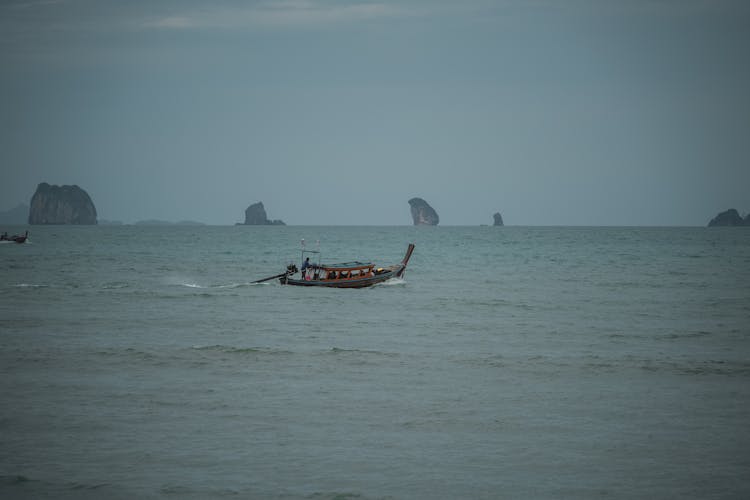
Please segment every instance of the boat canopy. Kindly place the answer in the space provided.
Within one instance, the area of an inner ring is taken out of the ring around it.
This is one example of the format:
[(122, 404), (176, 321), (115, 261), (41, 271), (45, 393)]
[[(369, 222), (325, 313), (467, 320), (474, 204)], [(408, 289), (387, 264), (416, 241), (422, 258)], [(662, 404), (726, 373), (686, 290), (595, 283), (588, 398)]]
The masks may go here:
[(353, 262), (338, 263), (328, 264), (320, 264), (318, 267), (328, 270), (345, 270), (354, 269), (369, 268), (374, 266), (374, 264), (369, 262), (363, 262), (355, 261)]
[(321, 254), (319, 250), (307, 250), (305, 249), (301, 251), (301, 259), (303, 263), (309, 257), (309, 268), (312, 269), (323, 270), (327, 272), (357, 271), (370, 270), (374, 267), (374, 263), (368, 262), (356, 261), (326, 264), (320, 262)]

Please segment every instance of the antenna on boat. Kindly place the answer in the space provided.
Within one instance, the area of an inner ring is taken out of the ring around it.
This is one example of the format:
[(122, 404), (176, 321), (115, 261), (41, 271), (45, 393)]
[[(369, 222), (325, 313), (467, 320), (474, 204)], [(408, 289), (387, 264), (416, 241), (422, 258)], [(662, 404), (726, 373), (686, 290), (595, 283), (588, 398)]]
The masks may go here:
[(301, 240), (301, 245), (304, 250), (305, 247), (305, 240), (303, 237)]

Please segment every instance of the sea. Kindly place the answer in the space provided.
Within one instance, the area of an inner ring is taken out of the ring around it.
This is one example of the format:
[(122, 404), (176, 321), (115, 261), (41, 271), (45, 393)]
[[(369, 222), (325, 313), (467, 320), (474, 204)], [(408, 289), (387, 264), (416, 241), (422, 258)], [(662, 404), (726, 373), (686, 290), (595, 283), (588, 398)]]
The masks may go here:
[[(31, 226), (27, 244), (0, 244), (0, 498), (7, 499), (511, 499), (750, 499), (750, 228), (657, 227), (521, 227), (125, 226)], [(383, 266), (400, 262), (410, 241), (417, 245), (404, 277), (365, 289), (321, 289), (252, 282), (283, 272), (289, 262), (299, 263), (302, 239), (307, 250), (320, 250), (323, 261), (371, 261)]]

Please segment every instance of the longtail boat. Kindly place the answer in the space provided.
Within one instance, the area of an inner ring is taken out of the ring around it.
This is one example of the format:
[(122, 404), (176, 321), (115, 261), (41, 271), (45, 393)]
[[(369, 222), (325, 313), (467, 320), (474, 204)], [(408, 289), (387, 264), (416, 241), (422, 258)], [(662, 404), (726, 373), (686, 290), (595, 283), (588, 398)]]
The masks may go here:
[(300, 272), (295, 264), (289, 264), (286, 272), (278, 276), (280, 283), (285, 285), (308, 286), (343, 288), (363, 288), (384, 282), (390, 279), (403, 277), (409, 260), (413, 252), (415, 245), (410, 242), (404, 257), (400, 263), (384, 267), (379, 267), (370, 262), (361, 262), (357, 261), (331, 264), (320, 264), (320, 251), (302, 250)]
[(14, 242), (20, 244), (25, 243), (28, 237), (28, 231), (26, 231), (24, 235), (15, 235), (8, 237), (7, 233), (3, 233), (0, 237), (0, 241), (5, 241)]

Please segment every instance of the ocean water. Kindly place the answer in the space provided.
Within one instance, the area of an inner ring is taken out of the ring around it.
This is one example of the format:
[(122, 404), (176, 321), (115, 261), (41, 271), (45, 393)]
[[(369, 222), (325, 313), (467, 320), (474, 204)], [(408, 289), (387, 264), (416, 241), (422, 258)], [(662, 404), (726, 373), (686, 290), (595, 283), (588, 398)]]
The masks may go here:
[[(27, 245), (0, 244), (0, 498), (490, 499), (501, 498), (750, 498), (750, 231), (740, 228), (344, 227), (33, 227)], [(399, 262), (410, 241), (417, 246), (404, 279), (361, 290), (312, 289), (250, 282), (278, 273), (299, 256), (299, 240), (314, 249), (319, 241), (324, 261), (367, 259), (383, 265)]]

